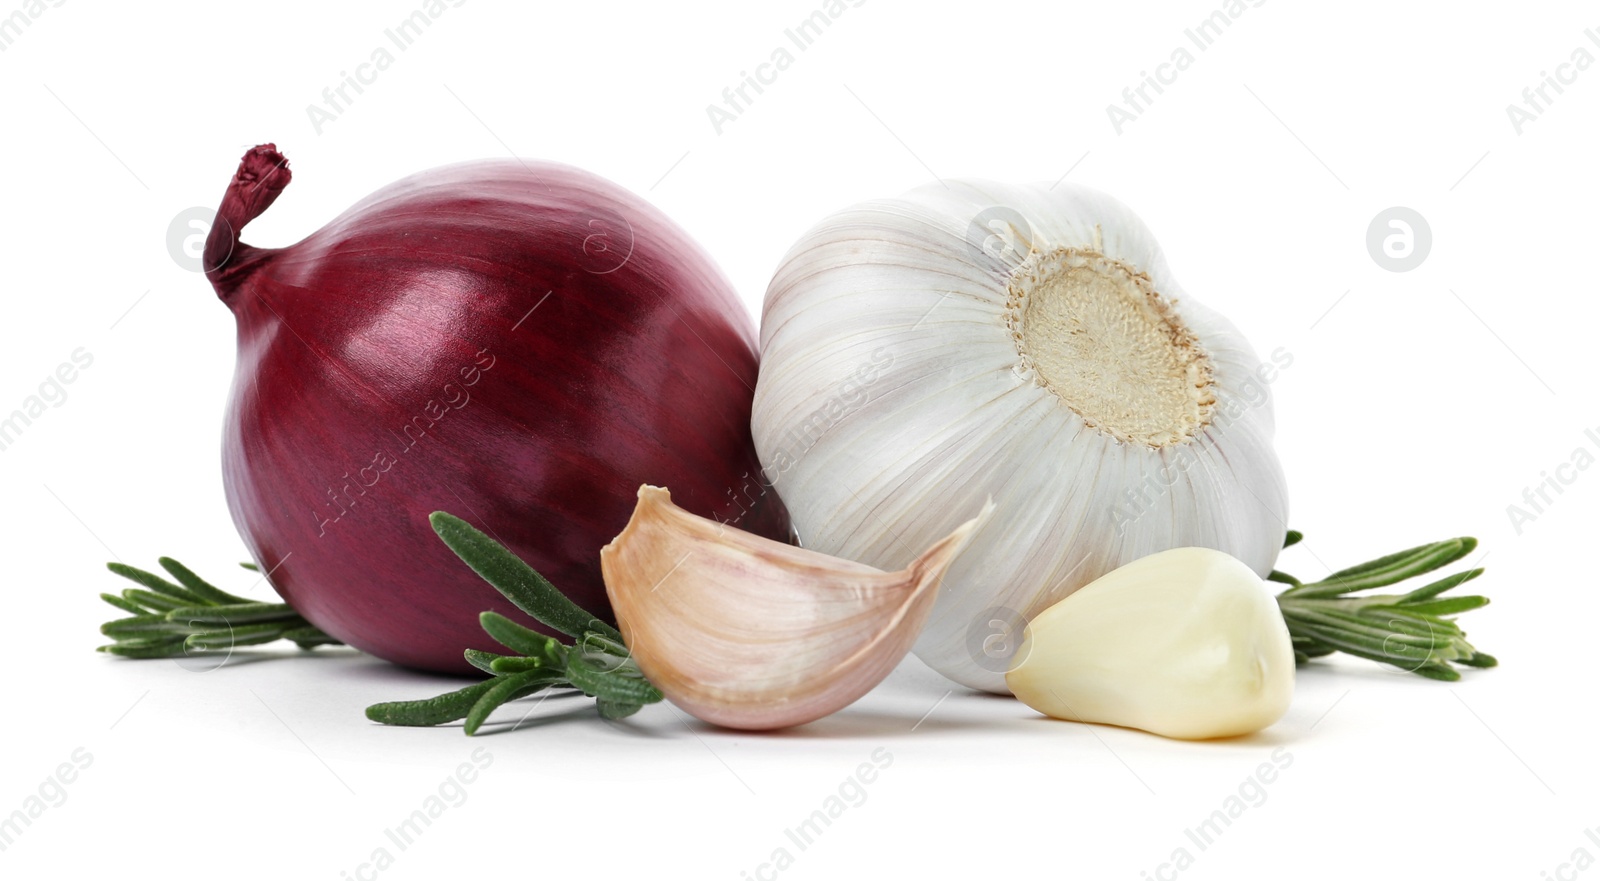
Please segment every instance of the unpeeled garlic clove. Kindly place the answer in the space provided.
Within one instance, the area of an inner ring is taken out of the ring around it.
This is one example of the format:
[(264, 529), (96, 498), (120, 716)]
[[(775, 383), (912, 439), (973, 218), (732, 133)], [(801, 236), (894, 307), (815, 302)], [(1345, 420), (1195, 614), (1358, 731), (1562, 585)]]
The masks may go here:
[(891, 572), (769, 540), (684, 511), (673, 504), (667, 489), (642, 486), (628, 527), (600, 552), (603, 577), (623, 637), (642, 673), (675, 704), (704, 721), (732, 728), (760, 730), (800, 725), (850, 705), (884, 678), (911, 649), (926, 619), (944, 573), (992, 505), (927, 550), (902, 571)]
[(1249, 734), (1273, 723), (1285, 713), (1293, 693), (1295, 666), (1291, 639), (1275, 599), (1262, 580), (1244, 563), (1217, 550), (1189, 547), (1152, 554), (1113, 570), (1045, 610), (1031, 621), (1005, 681), (1016, 696), (1033, 709), (1057, 718), (1134, 727), (1173, 738), (1200, 739)]

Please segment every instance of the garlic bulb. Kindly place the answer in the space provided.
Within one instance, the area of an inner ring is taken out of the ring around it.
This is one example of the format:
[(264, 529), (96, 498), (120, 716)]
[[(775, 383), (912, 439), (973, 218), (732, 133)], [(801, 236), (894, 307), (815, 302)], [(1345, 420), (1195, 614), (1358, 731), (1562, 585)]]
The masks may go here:
[(766, 293), (753, 427), (765, 487), (774, 488), (787, 505), (804, 546), (882, 568), (897, 568), (991, 496), (1000, 512), (974, 534), (971, 547), (953, 566), (915, 653), (958, 683), (999, 692), (1023, 622), (1118, 565), (1176, 546), (1205, 546), (1228, 552), (1265, 576), (1283, 542), (1287, 501), (1283, 477), (1271, 444), (1273, 421), (1268, 385), (1293, 356), (1281, 351), (1264, 365), (1230, 322), (1183, 294), (1147, 228), (1122, 203), (1086, 188), (949, 181), (845, 210), (814, 226), (786, 256)]
[(1151, 555), (1108, 573), (1033, 618), (1006, 680), (1015, 695), (1033, 709), (1057, 718), (1134, 727), (1173, 738), (1200, 739), (1253, 733), (1275, 722), (1288, 708), (1294, 687), (1295, 661), (1290, 635), (1272, 592), (1247, 566), (1226, 554), (1203, 548), (1179, 548)]
[(909, 651), (933, 603), (943, 575), (992, 507), (940, 540), (900, 571), (888, 572), (763, 538), (689, 513), (673, 505), (666, 489), (642, 486), (630, 524), (601, 551), (601, 570), (624, 640), (640, 670), (671, 701), (702, 720), (733, 728), (762, 730), (803, 724), (844, 708), (878, 684)]

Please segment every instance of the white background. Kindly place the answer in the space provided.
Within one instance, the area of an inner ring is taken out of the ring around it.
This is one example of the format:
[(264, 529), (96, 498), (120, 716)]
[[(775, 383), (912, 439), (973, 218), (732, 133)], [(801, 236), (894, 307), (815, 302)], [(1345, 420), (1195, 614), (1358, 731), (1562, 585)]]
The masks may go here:
[[(1569, 862), (1600, 820), (1592, 727), (1593, 552), (1600, 469), (1585, 472), (1518, 534), (1506, 511), (1600, 427), (1593, 377), (1599, 70), (1588, 70), (1518, 135), (1504, 109), (1574, 52), (1600, 17), (1579, 2), (1492, 9), (1378, 2), (1254, 6), (1119, 135), (1105, 109), (1171, 53), (1218, 3), (944, 5), (878, 0), (851, 7), (720, 136), (705, 111), (820, 4), (467, 4), (452, 8), (320, 134), (306, 112), (420, 3), (70, 3), (46, 9), (0, 56), (4, 98), (0, 411), (10, 412), (80, 346), (94, 356), (69, 393), (0, 455), (7, 573), (0, 630), (7, 689), (0, 814), (15, 810), (79, 747), (94, 761), (0, 856), (8, 879), (119, 871), (131, 876), (348, 878), (476, 747), (493, 760), (454, 806), (377, 877), (561, 876), (755, 878), (780, 845), (796, 858), (778, 877), (1174, 877), (1159, 866), (1181, 845), (1196, 858), (1178, 877), (1592, 877)], [(578, 164), (646, 195), (713, 252), (755, 315), (769, 275), (794, 238), (831, 210), (944, 177), (1085, 182), (1119, 196), (1152, 226), (1189, 293), (1233, 318), (1263, 353), (1284, 345), (1296, 358), (1274, 389), (1295, 525), (1310, 536), (1281, 566), (1307, 577), (1438, 537), (1478, 535), (1492, 606), (1465, 619), (1470, 636), (1503, 665), (1446, 686), (1350, 660), (1303, 669), (1288, 716), (1259, 736), (1223, 743), (1174, 743), (1134, 731), (1045, 721), (1014, 701), (954, 691), (914, 660), (856, 707), (796, 731), (761, 737), (686, 724), (665, 705), (613, 727), (562, 701), (540, 706), (521, 727), (467, 741), (459, 729), (389, 730), (363, 720), (367, 703), (432, 694), (450, 685), (350, 653), (270, 659), (198, 674), (169, 661), (125, 662), (95, 653), (109, 558), (149, 567), (166, 553), (257, 597), (222, 499), (218, 430), (233, 364), (233, 321), (203, 279), (168, 258), (166, 229), (181, 210), (214, 205), (246, 147), (271, 140), (292, 159), (296, 182), (246, 238), (258, 246), (293, 243), (368, 192), (423, 167), (507, 153)], [(1388, 273), (1366, 251), (1367, 223), (1392, 204), (1418, 209), (1433, 228), (1433, 252), (1416, 271)], [(894, 760), (853, 806), (804, 852), (784, 837), (879, 748)], [(1206, 851), (1184, 838), (1280, 746), (1293, 762)]]

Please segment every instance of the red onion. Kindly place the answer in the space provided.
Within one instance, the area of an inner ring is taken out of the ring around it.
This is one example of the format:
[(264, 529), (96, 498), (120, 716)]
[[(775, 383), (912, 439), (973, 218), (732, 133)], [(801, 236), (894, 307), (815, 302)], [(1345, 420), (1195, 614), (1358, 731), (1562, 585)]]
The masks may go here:
[(749, 423), (758, 360), (752, 321), (709, 257), (660, 212), (615, 184), (568, 166), (507, 160), (459, 164), (413, 175), (370, 196), (300, 243), (275, 250), (239, 243), (239, 230), (271, 205), (291, 179), (285, 160), (270, 143), (247, 152), (226, 192), (203, 254), (208, 277), (238, 322), (238, 364), (224, 434), (224, 478), (230, 510), (250, 549), (287, 603), (331, 636), (394, 663), (440, 671), (467, 671), (463, 648), (491, 648), (477, 620), (488, 609), (535, 626), (435, 538), (426, 515), (447, 510), (483, 527), (587, 609), (610, 620), (597, 551), (627, 525), (640, 484), (666, 485), (684, 508), (781, 541), (789, 536), (788, 518), (774, 494), (761, 494)]

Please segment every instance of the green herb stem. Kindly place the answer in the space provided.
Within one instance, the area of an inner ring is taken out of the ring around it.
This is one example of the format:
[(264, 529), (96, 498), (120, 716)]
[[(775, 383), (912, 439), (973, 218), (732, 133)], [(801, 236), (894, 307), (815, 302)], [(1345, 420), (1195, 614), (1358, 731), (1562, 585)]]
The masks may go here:
[[(1489, 599), (1479, 595), (1442, 597), (1447, 592), (1483, 574), (1481, 567), (1452, 574), (1402, 594), (1353, 594), (1393, 584), (1440, 569), (1465, 557), (1478, 545), (1474, 538), (1454, 538), (1413, 548), (1336, 572), (1316, 582), (1305, 582), (1275, 570), (1268, 579), (1290, 585), (1276, 597), (1292, 638), (1297, 663), (1339, 652), (1394, 666), (1430, 678), (1452, 682), (1461, 676), (1453, 666), (1492, 667), (1498, 663), (1493, 656), (1477, 651), (1451, 616), (1488, 605)], [(1301, 541), (1301, 533), (1291, 531), (1286, 537), (1285, 548)]]
[(548, 628), (576, 639), (570, 644), (533, 630), (490, 610), (480, 614), (480, 624), (488, 636), (516, 654), (505, 655), (468, 648), (464, 659), (493, 678), (431, 699), (380, 703), (367, 708), (367, 719), (387, 725), (434, 726), (464, 719), (465, 734), (476, 734), (495, 710), (506, 703), (552, 688), (575, 688), (594, 698), (603, 719), (622, 719), (664, 696), (643, 677), (615, 628), (582, 609), (508, 549), (461, 519), (439, 511), (429, 519), (440, 538), (469, 566), (522, 611)]
[[(145, 659), (181, 657), (206, 652), (226, 652), (241, 646), (258, 645), (286, 639), (307, 650), (320, 645), (342, 644), (307, 621), (286, 604), (258, 602), (229, 593), (206, 582), (178, 561), (163, 556), (158, 563), (173, 579), (120, 563), (108, 563), (108, 570), (140, 586), (123, 590), (120, 595), (103, 593), (101, 599), (131, 616), (107, 622), (100, 631), (115, 642), (99, 647), (100, 651), (128, 658)], [(245, 568), (260, 571), (251, 564), (242, 564)]]

